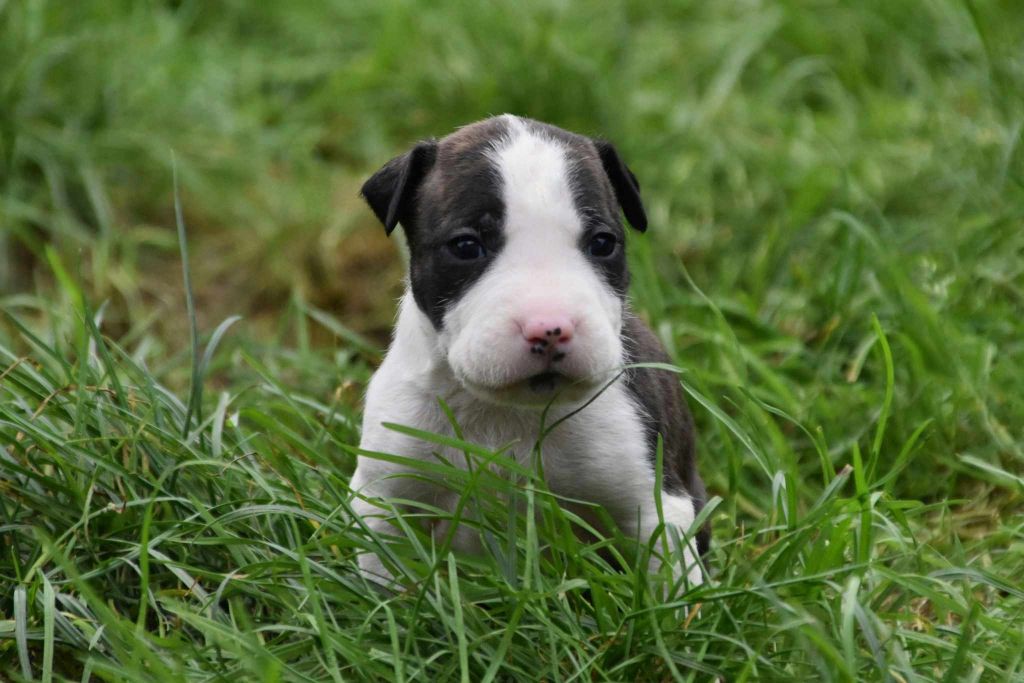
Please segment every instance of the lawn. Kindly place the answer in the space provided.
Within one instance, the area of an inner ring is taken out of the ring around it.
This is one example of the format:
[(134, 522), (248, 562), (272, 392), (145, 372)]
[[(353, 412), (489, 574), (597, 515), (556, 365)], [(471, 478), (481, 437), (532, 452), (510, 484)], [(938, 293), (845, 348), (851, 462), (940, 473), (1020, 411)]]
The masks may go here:
[[(609, 2), (256, 2), (0, 1), (0, 680), (111, 681), (771, 681), (1022, 681), (1024, 673), (1024, 6), (993, 0), (884, 0)], [(639, 178), (652, 226), (629, 241), (634, 306), (666, 343), (694, 413), (714, 535), (707, 584), (666, 594), (641, 570), (646, 549), (572, 534), (574, 522), (534, 474), (452, 434), (422, 437), (458, 444), (474, 462), (494, 465), (463, 474), (439, 462), (429, 470), (485, 510), (477, 525), (489, 552), (463, 558), (424, 534), (410, 514), (401, 544), (385, 544), (348, 515), (363, 388), (386, 345), (403, 272), (401, 240), (389, 240), (357, 195), (363, 179), (417, 140), (501, 111), (512, 112), (613, 140)], [(367, 584), (356, 571), (355, 553), (369, 547), (384, 553), (407, 589), (393, 594)]]

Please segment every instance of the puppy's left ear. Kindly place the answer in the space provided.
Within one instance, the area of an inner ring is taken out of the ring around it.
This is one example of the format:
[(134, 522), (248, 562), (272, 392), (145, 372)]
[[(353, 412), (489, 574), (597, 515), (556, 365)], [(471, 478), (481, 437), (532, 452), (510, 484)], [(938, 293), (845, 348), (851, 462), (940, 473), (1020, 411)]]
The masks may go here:
[(614, 146), (609, 142), (601, 140), (594, 140), (601, 162), (615, 192), (618, 201), (626, 218), (632, 227), (643, 233), (647, 227), (647, 219), (640, 195), (640, 189), (639, 184), (635, 176), (622, 160)]
[(361, 194), (384, 226), (387, 234), (391, 234), (397, 224), (401, 222), (404, 228), (408, 229), (410, 220), (414, 215), (416, 193), (423, 179), (434, 163), (436, 157), (437, 141), (430, 140), (419, 143), (410, 151), (391, 160), (366, 181), (361, 189)]

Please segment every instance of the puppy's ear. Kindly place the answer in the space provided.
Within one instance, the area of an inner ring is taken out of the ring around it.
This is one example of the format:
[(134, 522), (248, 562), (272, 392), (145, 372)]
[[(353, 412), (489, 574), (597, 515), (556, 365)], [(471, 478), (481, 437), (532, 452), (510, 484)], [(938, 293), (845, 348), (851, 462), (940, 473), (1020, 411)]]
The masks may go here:
[(415, 196), (421, 182), (434, 163), (436, 156), (437, 145), (436, 141), (431, 140), (418, 143), (412, 150), (391, 160), (366, 181), (361, 189), (361, 194), (384, 226), (389, 236), (400, 221), (406, 227), (408, 219), (413, 215)]
[(610, 181), (623, 212), (630, 225), (639, 231), (644, 232), (647, 227), (647, 217), (641, 200), (639, 184), (635, 176), (622, 160), (613, 145), (609, 142), (601, 140), (594, 140), (604, 169)]

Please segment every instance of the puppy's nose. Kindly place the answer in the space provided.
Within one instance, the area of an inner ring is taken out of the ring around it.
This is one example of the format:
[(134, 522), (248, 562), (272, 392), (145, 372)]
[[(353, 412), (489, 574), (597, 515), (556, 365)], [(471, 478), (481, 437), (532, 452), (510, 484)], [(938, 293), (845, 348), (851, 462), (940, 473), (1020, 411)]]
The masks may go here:
[(520, 324), (523, 337), (529, 345), (532, 353), (541, 354), (547, 354), (564, 353), (565, 347), (573, 339), (574, 327), (572, 321), (566, 316), (550, 315), (529, 318)]

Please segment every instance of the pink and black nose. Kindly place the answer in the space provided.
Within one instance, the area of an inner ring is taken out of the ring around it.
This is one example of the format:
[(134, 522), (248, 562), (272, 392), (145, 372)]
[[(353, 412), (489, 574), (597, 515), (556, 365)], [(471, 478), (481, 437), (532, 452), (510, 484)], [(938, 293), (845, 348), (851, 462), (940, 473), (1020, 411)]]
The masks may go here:
[(531, 353), (535, 355), (548, 357), (549, 361), (556, 362), (562, 360), (569, 351), (574, 334), (574, 325), (567, 316), (550, 315), (529, 318), (520, 324), (522, 335)]

